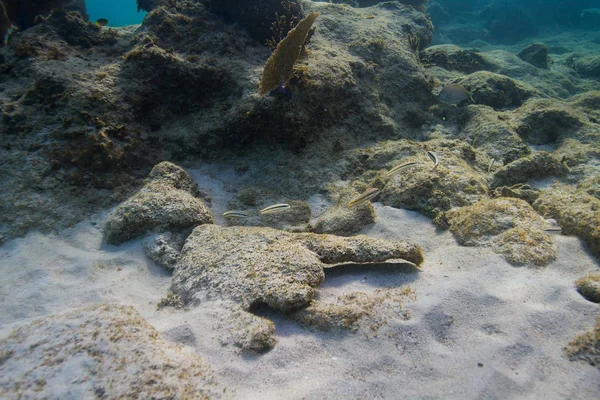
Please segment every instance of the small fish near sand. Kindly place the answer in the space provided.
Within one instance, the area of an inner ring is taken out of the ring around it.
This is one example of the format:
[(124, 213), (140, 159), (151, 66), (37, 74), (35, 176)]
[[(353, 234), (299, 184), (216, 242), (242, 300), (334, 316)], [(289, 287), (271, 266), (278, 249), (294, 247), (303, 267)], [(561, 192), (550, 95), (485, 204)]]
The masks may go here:
[(96, 25), (103, 27), (107, 25), (109, 22), (109, 20), (104, 18), (100, 18), (95, 21)]
[(225, 218), (249, 218), (249, 214), (245, 212), (237, 210), (230, 210), (232, 211), (227, 211), (221, 215)]
[(461, 84), (455, 83), (456, 84), (451, 84), (444, 87), (439, 94), (439, 98), (441, 102), (449, 104), (456, 104), (460, 103), (465, 100), (470, 99), (474, 102), (472, 96)]
[(260, 209), (260, 214), (264, 215), (277, 213), (288, 210), (292, 207), (289, 204), (285, 203), (278, 203), (280, 204), (275, 204), (267, 207), (261, 210)]
[(374, 188), (370, 188), (363, 193), (356, 197), (350, 200), (346, 205), (346, 207), (350, 208), (364, 203), (369, 201), (374, 198), (380, 194), (380, 189)]
[(437, 155), (433, 152), (431, 151), (427, 151), (426, 154), (429, 159), (434, 163), (434, 167), (432, 168), (436, 169), (439, 165), (439, 159)]
[(395, 166), (388, 171), (386, 172), (386, 176), (388, 176), (388, 177), (393, 175), (399, 171), (416, 166), (419, 163), (413, 162), (408, 162), (410, 163), (406, 163)]

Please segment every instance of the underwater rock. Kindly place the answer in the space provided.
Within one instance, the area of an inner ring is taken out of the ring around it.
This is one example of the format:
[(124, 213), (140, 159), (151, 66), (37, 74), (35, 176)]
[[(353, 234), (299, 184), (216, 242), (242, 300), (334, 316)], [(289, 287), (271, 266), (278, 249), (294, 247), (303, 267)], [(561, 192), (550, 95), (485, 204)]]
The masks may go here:
[(199, 357), (169, 343), (131, 307), (111, 305), (98, 305), (49, 316), (13, 330), (8, 336), (0, 340), (2, 367), (3, 372), (0, 376), (0, 397), (47, 398), (201, 398), (218, 397), (222, 389), (216, 384), (211, 368)]
[(571, 361), (578, 360), (584, 361), (593, 366), (600, 368), (600, 318), (598, 318), (595, 326), (589, 331), (579, 336), (569, 343), (565, 350)]
[(245, 351), (256, 352), (262, 352), (274, 347), (277, 342), (275, 335), (275, 324), (269, 320), (242, 309), (236, 303), (229, 303), (226, 307), (227, 313), (220, 313), (220, 321), (227, 333), (221, 339), (221, 344), (226, 345), (231, 344)]
[(449, 71), (457, 71), (468, 74), (479, 71), (488, 69), (489, 65), (479, 52), (471, 50), (464, 50), (457, 46), (453, 45), (436, 45), (424, 49), (420, 54), (421, 62), (427, 67), (434, 65)]
[(542, 191), (538, 199), (534, 202), (533, 207), (544, 217), (556, 219), (565, 234), (575, 234), (585, 241), (596, 256), (600, 256), (600, 199), (596, 198), (581, 190), (575, 190), (572, 186), (564, 185), (554, 185), (552, 188)]
[(175, 265), (179, 259), (181, 250), (186, 239), (187, 235), (182, 233), (177, 233), (165, 232), (167, 233), (156, 234), (144, 241), (144, 249), (146, 256), (158, 265), (162, 266), (170, 270), (173, 270)]
[(526, 184), (516, 184), (509, 187), (505, 186), (495, 188), (492, 192), (492, 197), (496, 198), (500, 197), (517, 198), (525, 201), (531, 205), (539, 196), (539, 190), (536, 189)]
[(572, 61), (571, 66), (580, 74), (584, 76), (598, 80), (600, 80), (600, 56), (589, 55), (591, 56), (585, 56), (579, 57)]
[[(563, 139), (569, 137), (580, 138), (585, 135), (585, 129), (589, 124), (586, 117), (580, 112), (571, 107), (567, 104), (555, 99), (530, 99), (521, 107), (515, 111), (515, 116), (518, 124), (517, 131), (526, 142), (537, 145), (558, 143)], [(595, 130), (592, 126), (590, 129)]]
[(314, 290), (324, 279), (323, 269), (348, 262), (361, 263), (380, 263), (392, 259), (402, 259), (419, 266), (423, 260), (420, 247), (400, 241), (389, 241), (359, 236), (348, 238), (308, 233), (290, 233), (269, 228), (249, 227), (221, 227), (214, 225), (203, 225), (194, 229), (183, 248), (182, 255), (173, 275), (173, 289), (186, 304), (205, 297), (236, 301), (246, 310), (262, 304), (281, 311), (288, 311), (307, 306), (313, 298)]
[(472, 93), (472, 97), (476, 104), (480, 104), (489, 106), (495, 109), (513, 108), (520, 107), (528, 98), (537, 97), (541, 95), (535, 88), (506, 76), (486, 71), (479, 71), (471, 74), (462, 79), (459, 83)]
[(499, 198), (497, 199), (487, 199), (470, 206), (458, 208), (447, 212), (446, 217), (451, 230), (460, 244), (468, 246), (491, 246), (494, 251), (505, 256), (511, 264), (520, 265), (532, 264), (541, 266), (546, 265), (556, 259), (556, 251), (552, 238), (544, 232), (545, 222), (528, 203), (522, 200), (513, 198)]
[(213, 222), (212, 214), (203, 201), (199, 198), (200, 192), (192, 178), (181, 168), (169, 162), (162, 162), (154, 167), (150, 173), (144, 186), (135, 194), (123, 203), (117, 206), (107, 219), (104, 229), (105, 239), (107, 243), (116, 245), (138, 237), (152, 230), (160, 231), (179, 230)]
[(575, 283), (577, 290), (585, 299), (595, 303), (600, 303), (600, 274), (588, 274), (587, 276), (582, 278), (578, 279)]
[(509, 186), (520, 183), (525, 183), (531, 179), (538, 179), (550, 176), (563, 176), (569, 169), (558, 159), (553, 155), (544, 151), (540, 151), (518, 159), (495, 170), (493, 176), (492, 187)]
[(594, 91), (588, 91), (572, 97), (568, 100), (568, 104), (577, 109), (587, 114), (591, 122), (600, 123), (600, 90)]
[(527, 46), (520, 51), (517, 56), (523, 60), (533, 65), (538, 68), (542, 68), (547, 69), (549, 62), (548, 49), (546, 45), (542, 43), (534, 43)]
[(30, 0), (3, 0), (2, 2), (9, 20), (10, 20), (12, 24), (23, 30), (24, 30), (34, 25), (37, 16), (47, 16), (51, 11), (56, 10), (73, 2), (73, 0), (46, 0), (42, 1)]
[(334, 302), (328, 302), (313, 300), (309, 306), (293, 313), (292, 317), (305, 326), (325, 331), (340, 329), (346, 329), (356, 330), (365, 325), (370, 333), (374, 332), (390, 318), (406, 320), (410, 319), (410, 314), (402, 310), (402, 306), (405, 301), (414, 298), (414, 291), (409, 287), (388, 289), (378, 289), (372, 294), (360, 292), (352, 292), (336, 298)]
[[(419, 211), (434, 219), (453, 207), (458, 207), (475, 203), (487, 196), (487, 181), (483, 174), (475, 170), (476, 154), (472, 147), (465, 143), (457, 140), (433, 140), (425, 142), (414, 142), (406, 140), (382, 142), (370, 148), (355, 151), (360, 165), (366, 171), (360, 180), (367, 181), (375, 179), (368, 187), (376, 184), (383, 189), (378, 199), (388, 206)], [(417, 166), (398, 173), (387, 179), (383, 179), (380, 174), (382, 169), (389, 170), (398, 163), (417, 162)], [(429, 149), (438, 155), (440, 165), (434, 169), (432, 161), (425, 154)]]
[(359, 193), (352, 190), (342, 190), (334, 196), (337, 198), (336, 204), (328, 209), (315, 220), (311, 222), (309, 230), (316, 233), (333, 234), (343, 236), (349, 236), (356, 233), (368, 225), (375, 222), (375, 212), (371, 203), (367, 202), (351, 207), (347, 207), (347, 203), (354, 197), (356, 197)]
[(515, 124), (511, 122), (512, 118), (504, 113), (497, 112), (487, 106), (479, 105), (469, 105), (461, 110), (459, 117), (460, 128), (457, 138), (465, 140), (475, 148), (484, 152), (491, 158), (494, 159), (494, 169), (528, 155), (532, 152), (529, 147), (517, 133)]

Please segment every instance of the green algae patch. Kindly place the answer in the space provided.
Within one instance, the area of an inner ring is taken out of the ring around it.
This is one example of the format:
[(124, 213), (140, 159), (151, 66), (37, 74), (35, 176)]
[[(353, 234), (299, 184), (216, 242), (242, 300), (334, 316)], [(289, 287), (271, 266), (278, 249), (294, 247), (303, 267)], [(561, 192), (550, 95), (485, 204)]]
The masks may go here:
[(499, 199), (484, 200), (474, 205), (460, 208), (447, 212), (446, 216), (451, 230), (460, 244), (468, 246), (491, 246), (496, 253), (503, 254), (510, 263), (516, 265), (546, 265), (556, 259), (556, 252), (554, 244), (550, 236), (543, 231), (545, 224), (543, 220), (526, 201), (514, 198), (497, 198)]
[(575, 283), (577, 290), (585, 299), (595, 303), (600, 303), (600, 274), (589, 274), (588, 276), (578, 279)]
[(212, 213), (200, 198), (200, 192), (192, 178), (180, 167), (168, 162), (162, 162), (154, 167), (147, 179), (144, 187), (123, 203), (117, 206), (109, 216), (104, 228), (105, 239), (107, 243), (116, 245), (143, 235), (150, 231), (160, 231), (181, 230), (202, 224), (213, 222)]
[(565, 234), (575, 234), (585, 241), (596, 256), (600, 256), (600, 200), (584, 191), (575, 189), (571, 186), (565, 185), (555, 185), (550, 189), (542, 191), (538, 199), (534, 202), (533, 207), (541, 214), (546, 217), (556, 219)]
[(577, 337), (569, 343), (565, 350), (571, 361), (580, 360), (588, 362), (590, 365), (600, 367), (600, 317), (592, 329), (592, 330)]

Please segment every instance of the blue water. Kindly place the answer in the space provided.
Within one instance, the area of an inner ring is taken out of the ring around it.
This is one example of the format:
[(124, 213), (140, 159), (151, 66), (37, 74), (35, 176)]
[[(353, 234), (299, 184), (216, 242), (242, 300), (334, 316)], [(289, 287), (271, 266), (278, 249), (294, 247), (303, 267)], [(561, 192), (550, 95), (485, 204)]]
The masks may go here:
[(86, 0), (87, 10), (91, 21), (94, 21), (100, 18), (105, 18), (109, 20), (109, 26), (121, 26), (141, 23), (147, 12), (137, 12), (137, 5), (136, 0)]

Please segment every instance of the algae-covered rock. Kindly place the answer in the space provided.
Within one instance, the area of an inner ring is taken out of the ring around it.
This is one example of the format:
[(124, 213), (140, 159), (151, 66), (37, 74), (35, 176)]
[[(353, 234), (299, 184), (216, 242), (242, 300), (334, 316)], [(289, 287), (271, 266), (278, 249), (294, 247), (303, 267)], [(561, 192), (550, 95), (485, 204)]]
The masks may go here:
[(185, 241), (187, 235), (184, 233), (175, 233), (167, 232), (165, 233), (157, 234), (144, 241), (144, 248), (146, 256), (157, 264), (171, 270), (173, 269), (179, 258), (181, 250)]
[(379, 263), (392, 259), (401, 259), (419, 265), (423, 260), (420, 248), (401, 241), (389, 241), (359, 236), (348, 238), (308, 233), (290, 233), (269, 228), (247, 227), (221, 227), (214, 225), (203, 225), (196, 228), (188, 238), (173, 277), (173, 289), (187, 304), (204, 296), (235, 301), (246, 310), (261, 304), (283, 311), (287, 311), (307, 306), (313, 298), (314, 290), (324, 279), (323, 268), (348, 262), (361, 263)]
[(571, 107), (567, 104), (554, 99), (532, 99), (527, 102), (515, 112), (518, 122), (517, 132), (529, 143), (537, 145), (559, 142), (563, 138), (579, 136), (579, 130), (586, 125), (586, 118), (582, 113)]
[(600, 257), (600, 199), (592, 196), (584, 191), (575, 189), (571, 186), (563, 185), (556, 185), (551, 188), (543, 191), (533, 205), (536, 210), (545, 217), (556, 219), (560, 225), (565, 234), (574, 234), (582, 238), (596, 255)]
[(547, 69), (549, 61), (548, 54), (548, 48), (545, 44), (541, 43), (534, 43), (527, 46), (520, 51), (517, 55), (518, 57), (527, 62), (528, 62), (538, 68), (542, 68)]
[(402, 305), (406, 300), (414, 298), (414, 291), (409, 287), (388, 289), (378, 289), (372, 294), (360, 292), (353, 292), (336, 298), (334, 302), (328, 302), (313, 300), (309, 307), (294, 312), (293, 318), (305, 326), (325, 331), (340, 329), (347, 329), (358, 330), (362, 324), (370, 333), (374, 332), (391, 317), (400, 318), (405, 320), (409, 319), (410, 314), (403, 311)]
[(226, 345), (231, 344), (245, 351), (262, 352), (275, 346), (277, 340), (274, 335), (275, 333), (275, 324), (269, 320), (242, 309), (237, 305), (233, 303), (226, 306), (228, 313), (221, 313), (219, 317), (221, 324), (225, 327), (227, 332), (225, 336), (221, 338), (222, 344)]
[(516, 126), (511, 122), (509, 117), (503, 113), (498, 113), (489, 107), (480, 105), (470, 105), (463, 109), (460, 116), (461, 120), (461, 128), (459, 132), (458, 138), (468, 141), (472, 146), (484, 152), (491, 158), (495, 160), (494, 165), (499, 166), (511, 162), (519, 158), (529, 155), (531, 151), (529, 147), (516, 132)]
[(169, 343), (131, 307), (111, 305), (99, 305), (49, 316), (13, 330), (8, 336), (0, 340), (0, 357), (3, 371), (0, 375), (0, 398), (187, 398), (204, 399), (218, 397), (222, 389), (216, 385), (211, 368), (199, 357)]
[(600, 303), (600, 274), (590, 274), (585, 277), (579, 279), (575, 282), (577, 290), (584, 298), (592, 302), (596, 303)]
[(568, 168), (557, 158), (548, 152), (540, 151), (514, 161), (494, 171), (493, 179), (491, 187), (510, 186), (519, 183), (525, 183), (531, 179), (538, 179), (550, 176), (562, 176), (567, 172)]
[(572, 67), (579, 73), (587, 77), (600, 80), (600, 56), (594, 55), (588, 55), (577, 58), (572, 64)]
[(143, 188), (123, 203), (117, 206), (108, 218), (105, 227), (105, 240), (111, 244), (118, 244), (138, 237), (152, 230), (165, 231), (187, 229), (199, 224), (213, 223), (212, 214), (203, 201), (199, 198), (200, 192), (192, 178), (181, 168), (169, 162), (162, 162), (154, 167), (149, 175)]
[[(368, 171), (363, 174), (363, 180), (374, 177), (377, 184), (383, 187), (378, 199), (387, 205), (398, 208), (404, 208), (419, 211), (433, 218), (437, 217), (439, 213), (457, 207), (475, 203), (487, 195), (487, 181), (483, 174), (476, 171), (476, 154), (472, 147), (461, 141), (435, 140), (420, 143), (404, 140), (382, 142), (373, 147), (357, 151), (357, 157), (362, 160), (360, 165)], [(385, 178), (385, 172), (396, 165), (416, 161), (416, 166), (400, 171), (389, 178)], [(426, 151), (433, 151), (439, 159), (439, 166), (434, 169), (434, 163), (426, 156)]]
[(353, 198), (360, 194), (352, 189), (338, 189), (335, 196), (336, 203), (310, 224), (310, 231), (317, 233), (333, 234), (343, 236), (349, 236), (359, 231), (365, 227), (375, 222), (375, 212), (371, 202), (362, 203), (353, 207), (348, 207), (347, 203)]
[(594, 91), (588, 91), (572, 97), (573, 98), (568, 99), (568, 103), (572, 106), (578, 109), (587, 114), (592, 122), (599, 123), (600, 121), (600, 93), (599, 89)]
[(596, 323), (596, 324), (590, 331), (579, 336), (569, 343), (565, 349), (571, 361), (580, 360), (588, 362), (590, 365), (600, 367), (600, 317)]
[(545, 222), (528, 203), (522, 200), (513, 198), (497, 198), (499, 199), (484, 200), (476, 204), (452, 210), (445, 214), (451, 229), (460, 244), (470, 246), (491, 246), (494, 251), (504, 255), (509, 262), (516, 265), (534, 264), (539, 265), (546, 265), (556, 259), (555, 247), (552, 238), (544, 232)]
[(459, 82), (461, 84), (472, 93), (472, 97), (476, 104), (481, 104), (489, 106), (495, 109), (514, 108), (521, 106), (528, 98), (541, 96), (540, 92), (531, 86), (503, 75), (498, 74), (486, 71), (478, 71), (467, 76)]
[(421, 62), (428, 67), (433, 65), (438, 66), (449, 71), (457, 71), (469, 74), (478, 71), (484, 70), (488, 68), (488, 64), (478, 52), (471, 50), (464, 50), (457, 46), (448, 44), (442, 45), (431, 46), (423, 50), (420, 54)]
[(509, 187), (505, 186), (495, 188), (492, 192), (492, 197), (496, 198), (501, 197), (517, 198), (525, 201), (530, 204), (532, 204), (538, 198), (540, 191), (534, 188), (527, 184), (516, 184)]

